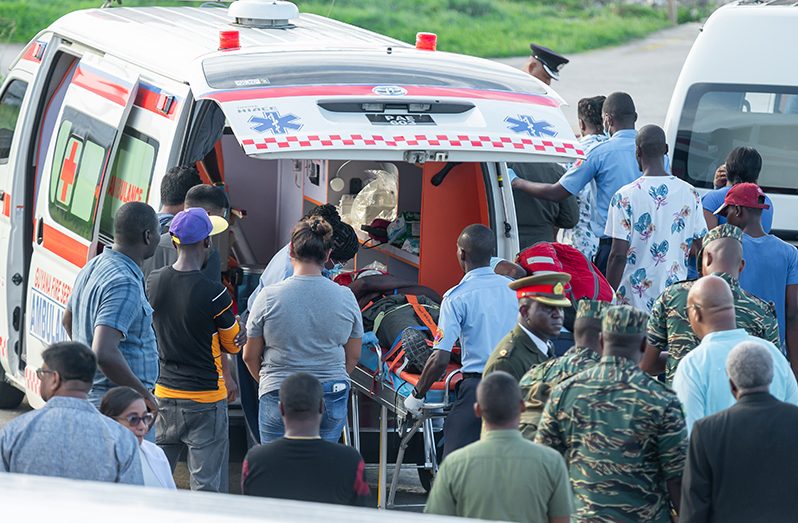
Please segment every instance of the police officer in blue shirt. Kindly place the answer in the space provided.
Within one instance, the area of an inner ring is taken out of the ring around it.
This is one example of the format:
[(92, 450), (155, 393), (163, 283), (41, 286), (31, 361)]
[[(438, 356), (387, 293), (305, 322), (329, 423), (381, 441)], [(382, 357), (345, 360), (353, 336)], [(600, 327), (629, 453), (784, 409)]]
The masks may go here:
[(457, 386), (455, 402), (444, 423), (444, 456), (453, 451), (479, 439), (482, 421), (474, 415), (473, 406), (476, 400), (476, 389), (481, 379), (483, 369), (493, 349), (504, 336), (513, 329), (517, 321), (517, 303), (515, 294), (508, 286), (506, 277), (496, 274), (491, 268), (490, 264), (496, 241), (494, 233), (483, 225), (476, 224), (465, 227), (457, 241), (457, 254), (459, 263), (465, 274), (461, 282), (444, 295), (433, 350), (412, 393), (405, 401), (405, 409), (416, 416), (424, 404), (424, 396), (431, 387), (446, 371), (454, 344), (459, 339), (462, 352), (462, 380)]
[(526, 193), (542, 199), (560, 201), (578, 193), (595, 178), (597, 184), (594, 221), (591, 228), (596, 235), (601, 238), (595, 263), (604, 274), (611, 244), (611, 239), (605, 237), (604, 232), (610, 200), (618, 190), (641, 176), (641, 172), (635, 154), (635, 141), (636, 137), (635, 124), (637, 117), (635, 106), (631, 96), (626, 93), (616, 92), (607, 97), (602, 108), (603, 125), (610, 135), (610, 139), (597, 145), (589, 151), (584, 161), (578, 161), (563, 176), (558, 183), (546, 184), (519, 180), (515, 182)]

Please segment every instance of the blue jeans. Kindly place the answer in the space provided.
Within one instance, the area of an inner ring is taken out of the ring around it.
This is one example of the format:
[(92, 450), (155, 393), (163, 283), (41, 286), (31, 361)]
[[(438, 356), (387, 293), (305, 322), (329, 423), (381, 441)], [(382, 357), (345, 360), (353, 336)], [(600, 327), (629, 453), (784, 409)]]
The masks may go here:
[[(320, 435), (322, 439), (336, 443), (340, 440), (346, 421), (348, 412), (348, 400), (350, 385), (348, 381), (338, 380), (323, 383), (324, 399), (324, 411), (321, 422)], [(283, 437), (285, 431), (279, 408), (279, 391), (275, 390), (260, 396), (259, 403), (259, 425), (261, 445)]]

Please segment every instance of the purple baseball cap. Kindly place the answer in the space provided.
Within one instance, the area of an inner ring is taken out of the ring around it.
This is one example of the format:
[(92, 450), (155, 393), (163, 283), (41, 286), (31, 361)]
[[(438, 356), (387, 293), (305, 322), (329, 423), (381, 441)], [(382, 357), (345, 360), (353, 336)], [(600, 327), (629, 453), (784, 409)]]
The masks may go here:
[(209, 216), (207, 212), (201, 208), (190, 208), (178, 213), (173, 219), (170, 226), (169, 231), (172, 237), (176, 243), (184, 245), (190, 245), (198, 243), (209, 237), (220, 233), (224, 231), (228, 228), (228, 223), (224, 218), (217, 216)]

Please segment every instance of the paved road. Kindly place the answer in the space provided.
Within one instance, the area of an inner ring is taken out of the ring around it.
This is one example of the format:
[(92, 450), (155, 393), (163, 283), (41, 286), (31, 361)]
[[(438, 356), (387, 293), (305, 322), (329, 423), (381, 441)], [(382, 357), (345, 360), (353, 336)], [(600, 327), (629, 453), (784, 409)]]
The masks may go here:
[[(628, 92), (636, 102), (638, 114), (638, 126), (649, 124), (663, 125), (672, 93), (685, 59), (700, 29), (699, 23), (690, 23), (656, 33), (644, 39), (613, 48), (596, 50), (569, 56), (570, 61), (561, 72), (561, 80), (553, 83), (553, 88), (570, 104), (565, 109), (569, 122), (576, 128), (576, 105), (580, 98), (620, 91)], [(526, 62), (527, 58), (500, 59), (500, 61), (521, 68)]]
[(2, 44), (0, 47), (0, 76), (5, 76), (11, 63), (24, 48), (24, 44)]

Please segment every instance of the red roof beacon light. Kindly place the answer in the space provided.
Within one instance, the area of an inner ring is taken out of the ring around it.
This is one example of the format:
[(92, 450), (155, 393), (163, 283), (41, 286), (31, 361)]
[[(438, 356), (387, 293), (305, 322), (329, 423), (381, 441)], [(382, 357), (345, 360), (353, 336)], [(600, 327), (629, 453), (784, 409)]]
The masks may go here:
[(416, 43), (415, 45), (416, 49), (422, 50), (435, 51), (437, 43), (437, 35), (434, 33), (419, 32), (416, 36)]
[(239, 31), (237, 30), (228, 30), (224, 31), (220, 31), (219, 36), (219, 50), (234, 50), (240, 48)]

